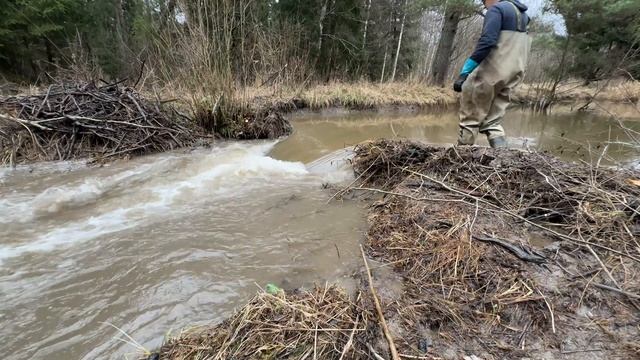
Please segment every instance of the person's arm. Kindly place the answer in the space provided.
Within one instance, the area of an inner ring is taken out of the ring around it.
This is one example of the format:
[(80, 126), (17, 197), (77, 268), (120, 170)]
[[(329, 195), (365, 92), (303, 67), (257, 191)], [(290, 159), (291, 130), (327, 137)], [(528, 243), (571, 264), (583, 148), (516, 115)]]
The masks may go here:
[(497, 45), (502, 27), (502, 14), (498, 6), (493, 6), (486, 13), (481, 36), (472, 55), (465, 61), (459, 77), (454, 83), (453, 89), (457, 92), (462, 92), (462, 87), (467, 78), (480, 64), (490, 53), (493, 48)]
[(500, 8), (497, 6), (493, 6), (486, 12), (482, 34), (473, 53), (466, 61), (462, 69), (460, 74), (467, 76), (473, 72), (485, 58), (489, 55), (493, 48), (497, 45), (502, 27), (502, 14)]

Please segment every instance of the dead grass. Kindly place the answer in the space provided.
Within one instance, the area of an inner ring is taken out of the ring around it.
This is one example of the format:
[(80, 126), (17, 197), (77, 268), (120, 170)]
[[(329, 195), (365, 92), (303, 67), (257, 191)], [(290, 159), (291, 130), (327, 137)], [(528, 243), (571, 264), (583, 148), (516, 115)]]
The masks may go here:
[(364, 358), (365, 345), (368, 327), (368, 313), (359, 307), (358, 300), (352, 301), (344, 291), (332, 286), (317, 288), (311, 291), (292, 294), (281, 293), (276, 295), (262, 292), (223, 323), (210, 328), (202, 328), (184, 332), (174, 339), (170, 339), (153, 357), (157, 359), (185, 360), (218, 359), (222, 360), (231, 359), (345, 359)]
[[(458, 100), (452, 90), (432, 87), (419, 83), (402, 82), (378, 84), (374, 83), (358, 82), (360, 83), (335, 83), (298, 88), (281, 86), (277, 87), (250, 87), (235, 89), (233, 93), (223, 95), (226, 105), (234, 104), (236, 107), (253, 109), (262, 108), (270, 108), (283, 111), (288, 111), (305, 108), (316, 110), (332, 107), (343, 107), (353, 109), (375, 109), (387, 107), (393, 107), (442, 108), (456, 105)], [(187, 92), (181, 92), (169, 91), (166, 96), (179, 98), (195, 107), (199, 107), (208, 109), (213, 108), (220, 94), (210, 95), (203, 94), (191, 95)]]
[[(614, 81), (597, 83), (587, 86), (583, 85), (583, 81), (577, 80), (561, 83), (556, 90), (556, 101), (576, 103), (588, 101), (595, 97), (594, 100), (615, 103), (637, 103), (640, 98), (640, 81)], [(533, 103), (537, 101), (538, 93), (542, 90), (549, 90), (552, 84), (536, 84), (530, 83), (518, 86), (514, 93), (514, 99), (521, 102)]]
[(335, 83), (312, 87), (300, 93), (300, 98), (312, 109), (319, 109), (336, 106), (359, 109), (372, 109), (390, 106), (413, 106), (421, 108), (438, 107), (447, 107), (457, 104), (457, 98), (451, 90), (440, 88), (432, 87), (419, 83), (403, 83), (397, 82), (380, 84), (372, 83)]
[(162, 92), (162, 97), (176, 99), (182, 104), (186, 112), (190, 113), (199, 125), (225, 138), (245, 139), (258, 138), (273, 138), (289, 134), (292, 129), (282, 118), (282, 114), (299, 109), (319, 110), (332, 107), (341, 107), (360, 110), (372, 110), (393, 107), (413, 107), (418, 109), (431, 108), (446, 108), (457, 104), (457, 98), (451, 90), (431, 87), (418, 83), (403, 82), (381, 84), (360, 82), (361, 83), (335, 83), (305, 87), (269, 86), (245, 87), (209, 94), (201, 90), (196, 92), (183, 90), (179, 87), (165, 87)]

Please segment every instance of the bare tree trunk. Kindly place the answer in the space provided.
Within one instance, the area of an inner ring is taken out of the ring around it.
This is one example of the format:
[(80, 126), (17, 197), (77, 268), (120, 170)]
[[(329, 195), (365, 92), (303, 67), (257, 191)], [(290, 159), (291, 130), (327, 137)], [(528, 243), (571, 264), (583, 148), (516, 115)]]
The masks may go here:
[(319, 38), (317, 47), (318, 53), (319, 54), (320, 54), (322, 47), (324, 32), (324, 21), (326, 16), (328, 3), (329, 3), (329, 0), (325, 0), (325, 1), (321, 9), (319, 20)]
[(405, 25), (408, 0), (405, 0), (404, 6), (403, 9), (403, 16), (401, 24), (401, 27), (398, 39), (397, 47), (394, 62), (392, 74), (391, 79), (392, 83), (395, 79), (397, 68), (398, 60), (400, 52), (403, 36)]
[(432, 65), (432, 82), (437, 85), (444, 86), (449, 69), (450, 61), (454, 48), (454, 42), (458, 29), (461, 18), (461, 14), (459, 10), (454, 7), (447, 7), (445, 11), (445, 16), (441, 35), (433, 64)]
[(383, 83), (384, 81), (385, 71), (387, 59), (388, 51), (388, 44), (386, 44), (385, 47), (385, 51), (384, 56), (383, 65), (381, 73), (380, 83)]
[(51, 42), (45, 37), (42, 38), (42, 39), (45, 46), (47, 58), (49, 64), (47, 65), (49, 66), (53, 65), (54, 60), (53, 51), (51, 44)]
[(127, 65), (129, 61), (128, 41), (129, 31), (124, 14), (125, 14), (125, 0), (120, 0), (116, 2), (115, 7), (116, 32), (118, 41), (118, 45), (119, 51), (118, 56), (120, 60), (118, 67), (119, 76), (124, 76), (123, 69), (125, 73), (130, 70)]
[(324, 53), (328, 52), (328, 55), (323, 55), (322, 59), (326, 67), (322, 70), (325, 75), (325, 81), (328, 82), (331, 78), (332, 72), (335, 72), (335, 68), (336, 60), (335, 56), (336, 48), (336, 32), (338, 17), (336, 13), (337, 9), (337, 0), (331, 0), (328, 14), (332, 14), (328, 19), (328, 27), (326, 33), (329, 36), (331, 36), (331, 41), (325, 42), (325, 49), (322, 49)]
[(363, 39), (361, 49), (361, 71), (367, 72), (368, 68), (367, 66), (368, 60), (366, 54), (366, 47), (368, 31), (368, 28), (370, 17), (371, 0), (364, 0), (365, 4), (366, 14), (364, 25), (363, 34)]

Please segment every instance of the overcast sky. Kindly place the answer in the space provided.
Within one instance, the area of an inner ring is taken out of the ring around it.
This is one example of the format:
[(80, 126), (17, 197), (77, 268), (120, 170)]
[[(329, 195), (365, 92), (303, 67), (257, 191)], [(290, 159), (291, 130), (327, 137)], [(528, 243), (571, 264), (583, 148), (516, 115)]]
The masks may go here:
[(556, 32), (560, 34), (564, 34), (566, 32), (563, 20), (561, 16), (554, 14), (543, 14), (542, 11), (546, 0), (519, 0), (530, 8), (528, 12), (532, 16), (541, 16), (544, 21), (553, 23)]

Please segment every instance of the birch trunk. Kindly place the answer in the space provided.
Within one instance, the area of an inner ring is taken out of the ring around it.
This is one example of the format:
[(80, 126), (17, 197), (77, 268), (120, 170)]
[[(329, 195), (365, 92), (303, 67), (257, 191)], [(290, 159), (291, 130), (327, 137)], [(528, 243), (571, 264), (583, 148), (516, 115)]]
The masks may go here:
[(387, 59), (388, 51), (388, 45), (389, 44), (385, 45), (385, 51), (384, 56), (382, 69), (381, 74), (380, 83), (382, 84), (384, 81), (385, 72)]
[(401, 47), (404, 32), (406, 17), (406, 15), (408, 0), (405, 0), (405, 1), (403, 9), (403, 16), (401, 24), (400, 34), (399, 34), (395, 57), (391, 79), (392, 83), (395, 79), (397, 69), (397, 65)]
[(325, 1), (321, 9), (319, 20), (319, 38), (317, 47), (318, 53), (319, 55), (322, 48), (323, 37), (324, 35), (324, 20), (326, 16), (327, 8), (329, 0), (325, 0)]
[(367, 73), (367, 65), (366, 46), (367, 42), (368, 28), (370, 17), (371, 0), (365, 0), (366, 17), (365, 18), (363, 33), (363, 39), (361, 49), (361, 68)]

